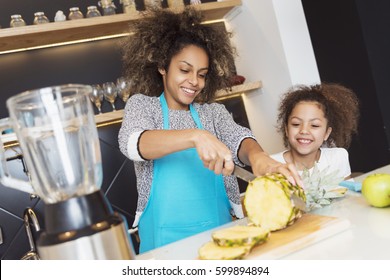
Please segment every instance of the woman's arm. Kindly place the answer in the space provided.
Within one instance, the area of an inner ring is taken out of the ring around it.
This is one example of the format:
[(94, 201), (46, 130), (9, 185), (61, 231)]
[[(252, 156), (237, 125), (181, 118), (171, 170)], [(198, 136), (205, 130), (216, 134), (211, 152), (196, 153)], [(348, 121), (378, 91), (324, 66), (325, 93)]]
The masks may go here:
[(190, 148), (196, 148), (197, 152), (205, 167), (213, 171), (217, 174), (221, 174), (228, 175), (232, 173), (234, 166), (231, 153), (229, 149), (211, 133), (205, 130), (195, 129), (188, 129), (186, 130), (157, 130), (145, 131), (141, 136), (139, 140), (139, 151), (142, 157), (146, 159), (156, 159), (175, 152)]

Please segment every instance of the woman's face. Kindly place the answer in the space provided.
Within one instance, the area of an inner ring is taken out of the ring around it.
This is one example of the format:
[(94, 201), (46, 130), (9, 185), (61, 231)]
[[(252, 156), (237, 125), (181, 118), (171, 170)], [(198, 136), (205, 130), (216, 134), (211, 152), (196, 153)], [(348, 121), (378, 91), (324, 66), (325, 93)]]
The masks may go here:
[(189, 45), (181, 50), (178, 54), (172, 57), (168, 70), (160, 69), (159, 70), (163, 78), (165, 96), (169, 109), (180, 110), (188, 110), (188, 105), (192, 103), (197, 95), (200, 93), (205, 86), (206, 73), (208, 72), (209, 60), (207, 53), (203, 49), (193, 45)]
[(322, 108), (318, 103), (312, 102), (300, 101), (294, 108), (289, 117), (286, 132), (291, 150), (296, 153), (302, 156), (317, 153), (323, 142), (327, 140), (330, 134), (332, 129), (328, 126), (328, 122), (324, 115)]

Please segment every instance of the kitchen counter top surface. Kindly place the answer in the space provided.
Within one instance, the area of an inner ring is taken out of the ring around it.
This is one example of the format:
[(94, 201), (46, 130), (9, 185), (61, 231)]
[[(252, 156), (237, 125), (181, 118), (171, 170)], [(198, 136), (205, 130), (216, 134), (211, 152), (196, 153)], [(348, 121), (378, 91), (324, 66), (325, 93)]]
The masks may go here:
[[(348, 227), (344, 227), (340, 232), (333, 234), (328, 237), (305, 246), (285, 255), (281, 256), (281, 259), (310, 260), (323, 260), (382, 259), (390, 260), (390, 252), (389, 248), (390, 240), (390, 207), (384, 208), (376, 208), (368, 205), (361, 193), (348, 190), (345, 197), (335, 200), (328, 206), (310, 212), (310, 214), (335, 217), (342, 221), (348, 221)], [(150, 259), (198, 259), (198, 249), (205, 243), (211, 240), (211, 233), (216, 230), (213, 229), (173, 243), (145, 253), (137, 256), (137, 259), (145, 260)], [(362, 182), (367, 175), (374, 173), (390, 173), (390, 164), (381, 168), (372, 171), (355, 178), (355, 181)], [(238, 224), (247, 224), (247, 219), (245, 218), (220, 227), (229, 227)], [(256, 256), (251, 258), (256, 260)]]

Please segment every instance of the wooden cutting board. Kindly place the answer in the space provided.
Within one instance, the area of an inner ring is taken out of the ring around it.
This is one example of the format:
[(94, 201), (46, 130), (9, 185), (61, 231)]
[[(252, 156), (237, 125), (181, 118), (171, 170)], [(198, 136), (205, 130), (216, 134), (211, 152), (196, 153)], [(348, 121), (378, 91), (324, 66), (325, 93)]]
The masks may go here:
[(266, 259), (271, 260), (280, 258), (331, 236), (341, 232), (349, 228), (350, 224), (349, 220), (333, 217), (316, 215), (314, 214), (304, 214), (296, 223), (282, 230), (272, 232), (267, 242), (264, 243), (252, 249), (251, 253), (244, 259)]

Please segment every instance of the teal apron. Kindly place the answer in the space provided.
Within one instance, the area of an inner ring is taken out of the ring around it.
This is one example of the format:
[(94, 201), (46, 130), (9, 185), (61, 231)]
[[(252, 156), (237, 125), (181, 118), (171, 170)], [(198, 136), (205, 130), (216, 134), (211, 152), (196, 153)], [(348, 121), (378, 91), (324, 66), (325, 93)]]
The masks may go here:
[[(139, 220), (140, 254), (164, 245), (218, 226), (231, 221), (230, 207), (223, 181), (222, 175), (217, 175), (205, 167), (199, 157), (195, 148), (192, 148), (170, 154), (154, 161), (153, 171), (153, 179), (148, 203)], [(164, 129), (169, 129), (169, 110), (163, 93), (160, 97), (163, 114)], [(191, 103), (190, 108), (191, 114), (199, 130), (203, 128), (197, 113)]]

